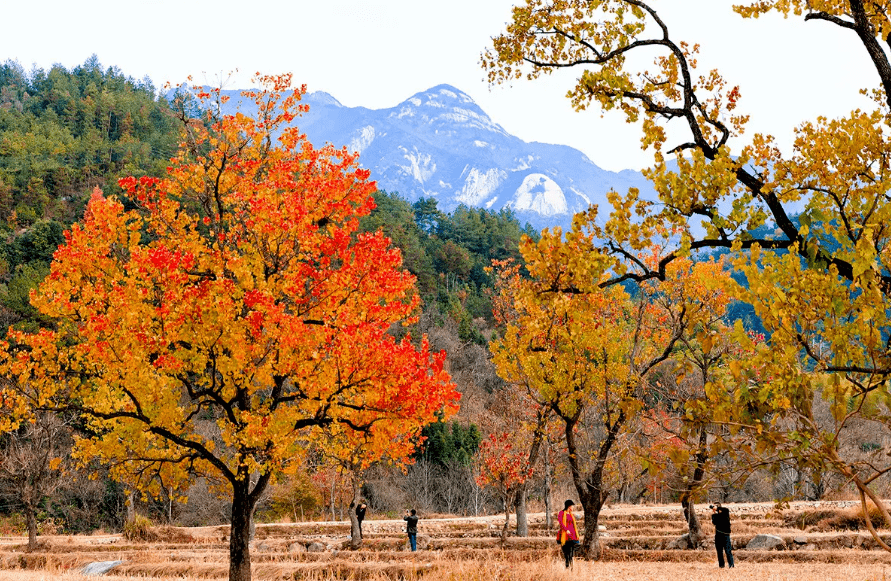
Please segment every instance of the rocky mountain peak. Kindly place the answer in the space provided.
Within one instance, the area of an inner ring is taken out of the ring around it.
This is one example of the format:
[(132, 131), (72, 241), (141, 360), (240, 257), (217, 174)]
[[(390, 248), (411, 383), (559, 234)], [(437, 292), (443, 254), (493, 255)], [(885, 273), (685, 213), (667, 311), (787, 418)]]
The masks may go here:
[[(311, 109), (296, 122), (314, 144), (332, 143), (338, 147), (345, 146), (360, 154), (360, 164), (370, 170), (379, 187), (413, 201), (423, 197), (436, 199), (440, 210), (450, 211), (462, 204), (496, 211), (509, 208), (523, 222), (527, 221), (539, 228), (557, 226), (568, 228), (575, 213), (587, 209), (592, 202), (605, 207), (607, 192), (613, 189), (623, 193), (630, 187), (638, 187), (645, 198), (654, 196), (651, 186), (640, 173), (628, 170), (616, 173), (601, 169), (579, 151), (568, 146), (526, 142), (506, 132), (465, 93), (444, 83), (414, 94), (394, 107), (376, 110), (360, 107), (345, 107), (331, 94), (319, 90), (304, 97)], [(229, 105), (233, 109), (239, 106), (239, 98), (233, 98)]]

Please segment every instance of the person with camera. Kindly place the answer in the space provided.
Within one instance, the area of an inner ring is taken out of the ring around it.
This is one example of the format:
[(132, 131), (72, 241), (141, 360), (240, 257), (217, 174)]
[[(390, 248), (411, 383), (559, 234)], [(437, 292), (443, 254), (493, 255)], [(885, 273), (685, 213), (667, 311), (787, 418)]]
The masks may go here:
[(415, 509), (411, 509), (403, 518), (406, 522), (406, 530), (410, 545), (411, 551), (417, 551), (417, 534), (418, 530), (417, 528), (419, 519)]
[(725, 561), (724, 556), (726, 552), (727, 567), (734, 568), (734, 562), (730, 534), (731, 528), (729, 510), (721, 505), (721, 503), (716, 503), (708, 506), (712, 511), (711, 520), (715, 528), (715, 535), (714, 540), (718, 558), (718, 563), (720, 568), (725, 567)]
[(367, 511), (367, 504), (365, 499), (361, 499), (358, 505), (356, 506), (355, 511), (357, 518), (359, 530), (359, 536), (361, 540), (363, 537), (362, 528), (362, 524), (365, 518)]

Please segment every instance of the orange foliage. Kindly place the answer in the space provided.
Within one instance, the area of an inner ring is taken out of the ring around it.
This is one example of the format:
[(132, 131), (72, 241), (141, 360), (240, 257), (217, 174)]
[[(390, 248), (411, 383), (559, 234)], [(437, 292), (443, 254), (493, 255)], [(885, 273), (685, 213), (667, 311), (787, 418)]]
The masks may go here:
[(258, 105), (257, 117), (215, 114), (219, 90), (202, 94), (207, 118), (198, 123), (184, 117), (184, 142), (164, 178), (126, 178), (120, 183), (137, 209), (128, 210), (120, 200), (95, 190), (82, 223), (74, 226), (56, 253), (50, 275), (32, 296), (32, 304), (57, 324), (34, 334), (12, 330), (2, 350), (2, 372), (12, 379), (3, 400), (22, 417), (33, 407), (81, 411), (96, 437), (78, 442), (79, 455), (113, 462), (116, 476), (147, 488), (138, 475), (157, 465), (173, 465), (180, 480), (198, 472), (225, 482), (236, 500), (251, 508), (274, 475), (299, 467), (308, 449), (365, 444), (366, 458), (405, 458), (412, 450), (411, 438), (440, 412), (453, 413), (459, 396), (443, 368), (444, 354), (430, 353), (426, 339), (396, 341), (387, 329), (410, 320), (418, 305), (413, 276), (401, 268), (401, 254), (382, 233), (358, 233), (357, 218), (371, 212), (375, 187), (353, 154), (328, 146), (316, 150), (290, 123), (305, 108), (298, 103), (305, 89), (286, 92), (291, 76), (257, 78), (267, 89), (244, 94)]

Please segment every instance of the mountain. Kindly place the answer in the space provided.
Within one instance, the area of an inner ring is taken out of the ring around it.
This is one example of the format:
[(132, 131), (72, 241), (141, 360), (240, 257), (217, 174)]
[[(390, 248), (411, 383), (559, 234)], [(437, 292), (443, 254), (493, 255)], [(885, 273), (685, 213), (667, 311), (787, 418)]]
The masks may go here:
[[(462, 204), (494, 210), (511, 208), (522, 223), (527, 221), (537, 228), (560, 226), (567, 230), (574, 214), (594, 203), (606, 209), (606, 192), (613, 189), (623, 193), (630, 187), (638, 187), (646, 198), (654, 197), (652, 187), (638, 171), (611, 172), (600, 168), (578, 150), (567, 146), (524, 141), (508, 133), (490, 118), (468, 95), (449, 85), (440, 85), (414, 95), (392, 108), (374, 110), (362, 107), (346, 107), (326, 92), (314, 92), (303, 97), (311, 110), (296, 122), (314, 145), (328, 142), (360, 152), (360, 164), (370, 170), (380, 189), (398, 193), (411, 202), (424, 197), (437, 199), (440, 210), (450, 211)], [(226, 91), (232, 98), (228, 107), (244, 106), (236, 91)]]

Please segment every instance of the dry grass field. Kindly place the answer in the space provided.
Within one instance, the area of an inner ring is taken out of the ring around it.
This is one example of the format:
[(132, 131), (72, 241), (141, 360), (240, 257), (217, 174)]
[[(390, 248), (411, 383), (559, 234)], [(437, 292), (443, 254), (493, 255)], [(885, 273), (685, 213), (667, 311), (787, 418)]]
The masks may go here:
[[(360, 580), (501, 581), (591, 580), (642, 581), (707, 581), (728, 579), (754, 581), (891, 581), (891, 555), (875, 548), (875, 542), (857, 526), (856, 511), (842, 503), (798, 504), (779, 512), (771, 505), (732, 505), (736, 569), (718, 569), (711, 544), (707, 541), (695, 549), (672, 549), (668, 546), (685, 531), (679, 507), (612, 507), (602, 515), (604, 558), (601, 562), (577, 561), (573, 571), (566, 571), (558, 557), (558, 548), (543, 526), (543, 514), (530, 518), (531, 538), (510, 538), (503, 548), (497, 536), (501, 517), (422, 519), (419, 552), (408, 552), (401, 521), (366, 520), (364, 546), (358, 551), (346, 550), (348, 523), (306, 523), (259, 525), (251, 550), (256, 580), (306, 579), (310, 581)], [(85, 564), (103, 561), (124, 561), (102, 578), (111, 581), (131, 581), (135, 579), (184, 580), (225, 579), (227, 572), (227, 527), (181, 529), (157, 528), (154, 540), (140, 543), (115, 535), (46, 537), (39, 551), (24, 553), (24, 539), (11, 537), (0, 539), (0, 581), (93, 580), (79, 572)], [(746, 543), (757, 534), (770, 533), (784, 540), (779, 549), (747, 550)]]
[[(555, 560), (509, 565), (499, 562), (470, 562), (444, 563), (433, 560), (434, 569), (422, 577), (432, 580), (455, 581), (657, 581), (720, 581), (732, 579), (738, 581), (891, 581), (891, 565), (868, 565), (819, 563), (805, 564), (781, 563), (742, 563), (732, 570), (720, 570), (714, 564), (694, 563), (632, 562), (578, 563), (572, 571), (567, 571)], [(98, 579), (71, 572), (23, 571), (0, 571), (0, 581), (85, 581)], [(342, 578), (314, 572), (299, 578), (314, 581), (328, 581)], [(421, 577), (395, 577), (381, 574), (362, 578), (371, 581), (389, 581), (395, 578), (411, 580)], [(101, 578), (107, 581), (132, 581), (146, 577), (107, 575)], [(160, 581), (179, 581), (203, 578), (184, 576), (161, 576), (151, 578)], [(256, 575), (256, 579), (261, 580), (267, 577)]]

